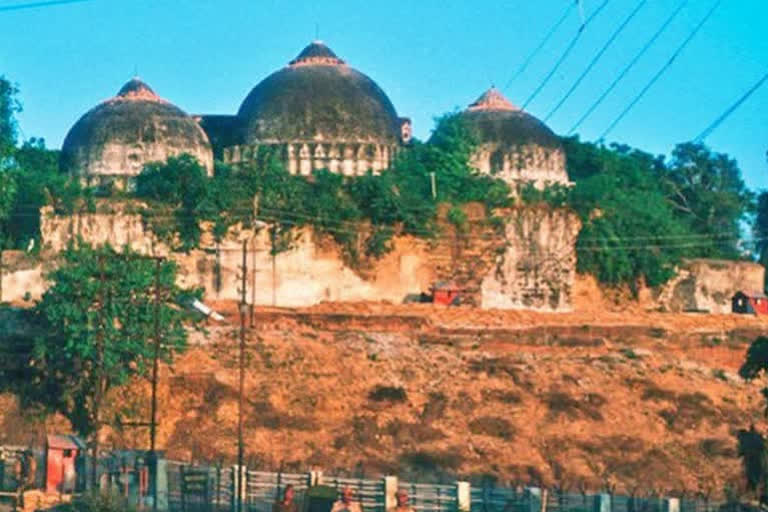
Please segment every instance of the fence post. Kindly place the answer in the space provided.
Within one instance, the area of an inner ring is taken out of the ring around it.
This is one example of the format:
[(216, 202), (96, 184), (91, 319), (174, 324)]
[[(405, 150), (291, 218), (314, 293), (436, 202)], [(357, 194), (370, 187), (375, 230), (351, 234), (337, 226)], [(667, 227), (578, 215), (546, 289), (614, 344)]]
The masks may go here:
[(310, 471), (309, 475), (310, 483), (310, 487), (313, 486), (322, 485), (323, 481), (323, 472), (321, 471)]
[(528, 512), (540, 512), (543, 503), (542, 496), (542, 492), (541, 488), (535, 487), (527, 487), (526, 490), (528, 510)]
[(152, 471), (150, 476), (151, 480), (150, 484), (157, 501), (156, 510), (160, 510), (164, 511), (169, 509), (168, 474), (168, 466), (167, 461), (163, 455), (156, 455), (151, 466)]
[(390, 511), (388, 510), (393, 509), (397, 506), (396, 495), (398, 488), (398, 476), (385, 476), (384, 479), (384, 499), (385, 511)]
[(233, 511), (238, 512), (238, 501), (241, 500), (244, 511), (246, 508), (247, 498), (247, 467), (245, 466), (241, 467), (237, 465), (232, 465), (232, 490), (233, 488), (232, 499)]
[(665, 498), (663, 501), (663, 512), (680, 512), (680, 502), (679, 498)]
[(596, 496), (595, 507), (595, 512), (611, 512), (611, 496), (606, 493), (601, 493)]
[(471, 507), (471, 488), (469, 482), (461, 481), (456, 482), (457, 492), (457, 507), (460, 512), (469, 512)]

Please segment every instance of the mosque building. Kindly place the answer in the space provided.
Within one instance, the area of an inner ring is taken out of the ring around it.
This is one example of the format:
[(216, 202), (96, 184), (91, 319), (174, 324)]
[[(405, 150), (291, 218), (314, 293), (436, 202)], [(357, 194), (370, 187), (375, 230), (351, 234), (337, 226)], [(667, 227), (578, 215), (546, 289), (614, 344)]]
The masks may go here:
[[(115, 96), (90, 110), (69, 131), (62, 148), (61, 165), (63, 170), (79, 178), (86, 185), (114, 184), (118, 188), (128, 188), (145, 164), (185, 153), (192, 154), (212, 175), (214, 158), (236, 166), (254, 159), (260, 146), (275, 148), (291, 174), (309, 175), (315, 170), (324, 169), (347, 176), (384, 172), (392, 163), (397, 152), (410, 141), (412, 132), (410, 119), (399, 116), (388, 96), (372, 79), (350, 66), (322, 42), (316, 40), (303, 49), (297, 57), (256, 85), (242, 103), (237, 114), (191, 116), (155, 94), (149, 86), (136, 78), (128, 82)], [(492, 87), (461, 114), (476, 135), (479, 145), (471, 163), (480, 171), (503, 179), (515, 187), (530, 182), (539, 188), (553, 184), (568, 184), (564, 151), (557, 137), (544, 123), (513, 105)]]

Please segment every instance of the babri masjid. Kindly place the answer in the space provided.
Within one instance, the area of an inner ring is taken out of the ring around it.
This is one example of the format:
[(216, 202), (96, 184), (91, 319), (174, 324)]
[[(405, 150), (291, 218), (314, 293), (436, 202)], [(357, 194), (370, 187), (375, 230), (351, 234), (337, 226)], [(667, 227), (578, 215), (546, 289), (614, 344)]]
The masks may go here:
[[(172, 253), (144, 226), (141, 215), (113, 204), (111, 211), (70, 215), (46, 212), (41, 221), (42, 242), (49, 251), (61, 251), (74, 236), (95, 244), (109, 243), (116, 247), (128, 246), (143, 253), (168, 255), (178, 262), (183, 285), (203, 287), (209, 299), (239, 299), (242, 240), (247, 240), (249, 303), (282, 306), (305, 306), (327, 301), (390, 301), (394, 303), (429, 289), (435, 282), (449, 282), (462, 291), (462, 302), (478, 307), (551, 311), (570, 311), (576, 264), (575, 244), (581, 224), (572, 210), (541, 205), (519, 205), (506, 212), (503, 234), (479, 221), (469, 234), (450, 233), (431, 243), (406, 237), (396, 237), (393, 251), (363, 269), (349, 267), (335, 247), (308, 229), (298, 232), (293, 248), (276, 255), (270, 251), (267, 230), (240, 230), (188, 253)], [(320, 168), (349, 177), (385, 173), (397, 154), (411, 142), (411, 119), (400, 115), (385, 92), (373, 80), (344, 61), (325, 44), (317, 40), (304, 48), (295, 58), (254, 86), (234, 115), (192, 115), (157, 95), (149, 85), (134, 77), (115, 96), (93, 107), (72, 126), (64, 141), (61, 153), (61, 169), (88, 186), (110, 186), (129, 191), (145, 165), (185, 153), (193, 156), (213, 175), (215, 159), (236, 167), (256, 157), (259, 147), (274, 147), (290, 173), (307, 177)], [(477, 170), (505, 180), (514, 191), (527, 184), (540, 189), (556, 184), (569, 187), (565, 153), (559, 138), (542, 122), (514, 105), (492, 86), (460, 113), (479, 142), (471, 163)], [(20, 279), (17, 294), (41, 295), (45, 287), (42, 268), (32, 268)], [(13, 293), (13, 274), (5, 279), (5, 294)]]

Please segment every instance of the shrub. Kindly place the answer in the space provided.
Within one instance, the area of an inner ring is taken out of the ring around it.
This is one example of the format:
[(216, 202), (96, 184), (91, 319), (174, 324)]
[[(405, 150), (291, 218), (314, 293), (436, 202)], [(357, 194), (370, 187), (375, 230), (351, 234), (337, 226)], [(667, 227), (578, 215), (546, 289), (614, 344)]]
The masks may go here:
[(461, 464), (463, 459), (461, 455), (455, 451), (428, 451), (422, 450), (406, 454), (401, 458), (404, 463), (417, 469), (423, 471), (456, 470)]
[(494, 401), (509, 404), (518, 404), (522, 402), (522, 397), (518, 392), (495, 389), (486, 389), (482, 391), (482, 398), (487, 401)]
[(571, 419), (586, 418), (597, 421), (602, 421), (603, 417), (599, 409), (605, 403), (605, 399), (600, 400), (595, 397), (601, 396), (594, 394), (588, 395), (583, 402), (563, 392), (553, 391), (544, 395), (543, 400), (547, 405), (553, 417), (557, 417), (563, 415)]
[(510, 422), (502, 418), (489, 416), (485, 416), (472, 420), (469, 424), (469, 429), (473, 434), (480, 435), (485, 435), (500, 438), (506, 440), (512, 439), (516, 433), (516, 430)]
[(399, 386), (390, 386), (376, 385), (369, 393), (368, 398), (375, 402), (384, 402), (403, 403), (407, 401), (407, 394), (403, 387)]

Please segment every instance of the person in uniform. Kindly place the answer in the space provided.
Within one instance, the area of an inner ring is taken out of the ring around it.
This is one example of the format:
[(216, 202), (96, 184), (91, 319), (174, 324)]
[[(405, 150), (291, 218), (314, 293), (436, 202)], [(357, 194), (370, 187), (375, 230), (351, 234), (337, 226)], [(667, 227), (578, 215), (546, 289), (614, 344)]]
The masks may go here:
[(14, 471), (17, 484), (16, 495), (16, 504), (17, 510), (24, 510), (24, 492), (31, 489), (35, 486), (37, 464), (33, 453), (29, 448), (19, 455), (14, 466)]
[(294, 488), (292, 484), (289, 484), (285, 487), (282, 500), (277, 501), (273, 504), (272, 511), (275, 512), (297, 512), (298, 510), (297, 506), (294, 500), (295, 492)]
[(353, 491), (349, 486), (345, 486), (342, 491), (341, 495), (341, 499), (335, 502), (332, 507), (331, 512), (363, 512), (361, 504), (357, 501), (353, 500), (354, 495)]
[(396, 499), (396, 506), (390, 509), (386, 512), (415, 512), (413, 508), (409, 504), (409, 497), (408, 492), (404, 489), (399, 489), (395, 495)]

